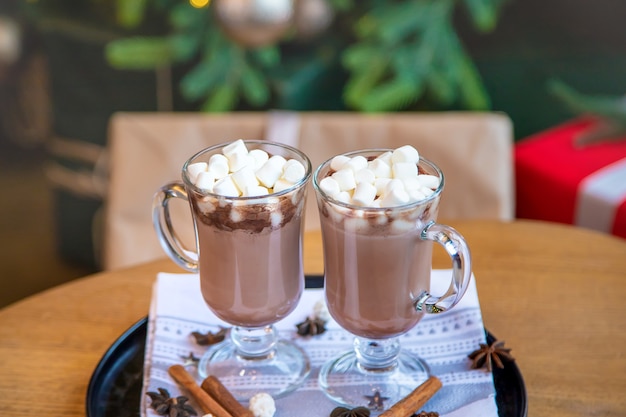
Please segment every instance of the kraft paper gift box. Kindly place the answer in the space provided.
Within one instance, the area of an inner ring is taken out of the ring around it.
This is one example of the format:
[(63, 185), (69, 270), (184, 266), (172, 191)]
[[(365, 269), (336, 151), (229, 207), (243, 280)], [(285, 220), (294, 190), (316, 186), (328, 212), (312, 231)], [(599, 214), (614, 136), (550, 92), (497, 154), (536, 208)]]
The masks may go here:
[[(347, 112), (238, 112), (221, 114), (176, 113), (118, 113), (110, 120), (108, 145), (109, 157), (109, 181), (104, 220), (104, 269), (117, 268), (164, 257), (151, 221), (152, 197), (158, 188), (167, 182), (181, 179), (181, 169), (185, 160), (204, 147), (237, 139), (265, 139), (289, 144), (302, 150), (310, 158), (314, 168), (331, 156), (348, 151), (369, 148), (395, 148), (407, 144), (413, 144), (423, 156), (439, 165), (444, 172), (446, 184), (439, 211), (439, 219), (483, 218), (511, 220), (514, 211), (512, 122), (505, 114), (470, 112), (430, 113), (402, 113), (367, 115)], [(171, 208), (173, 218), (181, 239), (189, 248), (194, 249), (193, 228), (188, 206), (178, 200)], [(319, 220), (312, 185), (308, 191), (305, 225), (307, 230), (319, 229)]]
[(598, 127), (599, 120), (591, 118), (579, 118), (560, 125), (517, 142), (515, 146), (516, 208), (516, 216), (520, 218), (536, 219), (576, 225), (626, 238), (626, 137), (581, 145), (577, 145), (577, 138)]

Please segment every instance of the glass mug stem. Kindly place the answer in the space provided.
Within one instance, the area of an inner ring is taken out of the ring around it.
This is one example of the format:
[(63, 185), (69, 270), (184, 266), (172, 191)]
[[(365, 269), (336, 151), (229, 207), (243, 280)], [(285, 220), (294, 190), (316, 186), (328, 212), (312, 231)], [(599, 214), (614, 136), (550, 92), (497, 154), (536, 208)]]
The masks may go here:
[(359, 337), (355, 337), (353, 344), (359, 367), (365, 372), (386, 372), (391, 371), (397, 367), (397, 360), (401, 348), (397, 337), (388, 339), (376, 340)]
[(274, 348), (278, 340), (278, 336), (274, 326), (267, 326), (259, 328), (247, 328), (236, 326), (230, 329), (230, 339), (235, 346), (239, 356), (243, 359), (249, 360), (260, 359), (268, 359), (272, 357), (274, 353)]

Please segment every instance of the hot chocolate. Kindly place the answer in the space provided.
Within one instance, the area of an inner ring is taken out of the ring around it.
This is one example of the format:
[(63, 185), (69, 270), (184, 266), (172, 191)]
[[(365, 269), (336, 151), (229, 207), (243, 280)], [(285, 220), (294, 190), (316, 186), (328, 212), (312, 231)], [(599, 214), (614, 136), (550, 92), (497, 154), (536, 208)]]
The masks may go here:
[[(429, 196), (417, 201), (390, 207), (362, 206), (350, 200), (342, 202), (329, 197), (323, 198), (318, 192), (318, 203), (320, 207), (320, 220), (324, 243), (325, 275), (325, 292), (329, 310), (333, 317), (342, 327), (355, 335), (372, 339), (382, 339), (397, 336), (412, 328), (424, 315), (415, 311), (414, 300), (429, 289), (432, 252), (432, 241), (421, 239), (421, 226), (436, 219), (439, 199), (439, 193), (432, 189)], [(415, 171), (415, 175), (437, 176), (437, 171), (423, 161)], [(317, 179), (335, 178), (338, 171), (328, 166), (325, 172), (318, 172)], [(384, 196), (377, 196), (377, 200), (384, 201)], [(376, 158), (369, 156), (369, 164)], [(358, 193), (352, 190), (352, 197)]]
[[(399, 401), (427, 379), (430, 372), (427, 364), (417, 356), (401, 349), (400, 336), (415, 326), (425, 314), (443, 312), (457, 304), (465, 292), (471, 276), (469, 249), (461, 235), (452, 228), (436, 222), (438, 207), (444, 184), (444, 175), (436, 165), (421, 157), (414, 147), (406, 145), (396, 149), (363, 150), (336, 156), (320, 165), (316, 170), (313, 181), (319, 209), (324, 251), (325, 273), (325, 292), (328, 310), (334, 319), (345, 329), (355, 335), (353, 349), (327, 361), (320, 370), (318, 378), (321, 389), (334, 401), (351, 407), (372, 406), (367, 400), (374, 391), (391, 404)], [(438, 242), (451, 257), (453, 265), (449, 289), (441, 297), (430, 294), (432, 242)]]
[[(303, 291), (304, 277), (302, 262), (302, 231), (307, 182), (311, 174), (311, 162), (303, 153), (288, 145), (260, 140), (237, 140), (203, 149), (185, 162), (182, 171), (183, 182), (174, 182), (164, 185), (155, 195), (153, 203), (154, 224), (162, 246), (171, 259), (188, 271), (199, 274), (201, 294), (209, 308), (230, 326), (228, 338), (202, 356), (197, 367), (199, 377), (215, 376), (224, 381), (237, 400), (247, 401), (261, 389), (276, 399), (291, 392), (303, 383), (311, 368), (309, 360), (302, 349), (291, 341), (280, 339), (274, 324), (294, 310)], [(195, 228), (196, 246), (193, 251), (183, 246), (174, 229), (169, 207), (175, 198), (189, 201)], [(259, 382), (272, 380), (271, 387)]]
[(300, 235), (305, 188), (301, 187), (289, 193), (252, 202), (238, 201), (192, 193), (190, 199), (196, 220), (199, 248), (201, 288), (204, 299), (217, 316), (231, 324), (249, 327), (259, 327), (271, 324), (284, 317), (294, 309), (303, 291), (302, 245)]
[(184, 176), (191, 184), (187, 184), (188, 196), (193, 212), (197, 230), (199, 266), (202, 293), (205, 300), (218, 317), (233, 325), (245, 327), (262, 327), (273, 323), (289, 314), (295, 308), (303, 289), (302, 249), (300, 232), (302, 225), (306, 187), (302, 186), (306, 176), (305, 159), (295, 159), (286, 152), (285, 156), (264, 151), (264, 144), (250, 149), (243, 140), (238, 140), (223, 147), (220, 152), (205, 154), (188, 162), (184, 168)]
[(400, 335), (414, 326), (421, 319), (421, 314), (417, 314), (412, 301), (421, 293), (429, 289), (432, 242), (421, 241), (418, 229), (395, 231), (392, 224), (381, 225), (368, 224), (356, 229), (349, 226), (350, 222), (337, 222), (325, 216), (321, 216), (321, 223), (325, 244), (325, 291), (329, 310), (335, 320), (346, 330), (358, 336), (376, 339), (386, 338)]

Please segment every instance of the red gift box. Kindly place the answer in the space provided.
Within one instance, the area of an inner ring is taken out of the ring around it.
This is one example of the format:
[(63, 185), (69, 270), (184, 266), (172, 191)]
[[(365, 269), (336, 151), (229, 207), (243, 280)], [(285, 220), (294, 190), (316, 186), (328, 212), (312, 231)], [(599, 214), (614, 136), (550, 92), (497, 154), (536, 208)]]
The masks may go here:
[(516, 214), (518, 218), (536, 219), (571, 224), (613, 234), (626, 239), (626, 138), (581, 146), (576, 145), (576, 140), (579, 135), (597, 127), (597, 120), (584, 118), (577, 119), (519, 141), (515, 144), (516, 202)]

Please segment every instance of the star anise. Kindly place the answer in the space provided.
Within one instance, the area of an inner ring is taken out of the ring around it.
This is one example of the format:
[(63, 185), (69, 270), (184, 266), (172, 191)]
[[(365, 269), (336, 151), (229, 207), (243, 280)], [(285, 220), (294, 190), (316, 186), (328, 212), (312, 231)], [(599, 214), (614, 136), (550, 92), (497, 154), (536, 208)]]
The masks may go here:
[(297, 329), (297, 333), (302, 336), (313, 336), (321, 334), (326, 331), (325, 325), (325, 321), (321, 319), (313, 317), (307, 317), (307, 319), (300, 323), (296, 324)]
[(467, 355), (472, 361), (472, 369), (477, 369), (486, 366), (487, 370), (491, 372), (493, 368), (493, 364), (499, 368), (504, 368), (503, 359), (509, 361), (514, 361), (513, 357), (510, 353), (511, 349), (504, 347), (504, 341), (495, 341), (490, 344), (480, 344), (480, 348)]
[(163, 388), (158, 388), (158, 392), (149, 392), (145, 393), (151, 398), (150, 408), (154, 409), (157, 414), (170, 417), (183, 417), (196, 416), (197, 414), (196, 410), (191, 405), (187, 404), (188, 398), (184, 396), (171, 397), (168, 391)]
[(419, 413), (415, 414), (414, 413), (412, 417), (439, 417), (439, 413), (437, 412), (430, 412), (422, 411)]
[(180, 355), (180, 358), (184, 361), (183, 366), (197, 366), (200, 360), (200, 358), (196, 357), (193, 352), (190, 352), (188, 356), (186, 356)]
[(219, 343), (223, 341), (225, 337), (228, 330), (227, 328), (220, 327), (220, 330), (217, 332), (210, 332), (210, 331), (205, 334), (195, 331), (191, 333), (195, 339), (197, 344), (203, 346), (207, 346)]
[(376, 392), (372, 395), (368, 395), (364, 396), (366, 398), (370, 400), (368, 404), (368, 406), (372, 409), (376, 410), (380, 410), (384, 409), (384, 401), (388, 400), (390, 398), (386, 397), (383, 397), (379, 391), (374, 391)]
[(370, 410), (365, 407), (357, 407), (353, 409), (342, 407), (337, 407), (331, 411), (330, 417), (370, 417)]

